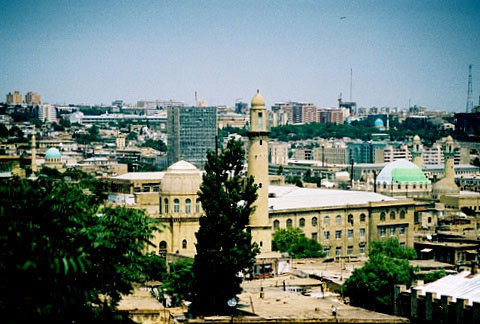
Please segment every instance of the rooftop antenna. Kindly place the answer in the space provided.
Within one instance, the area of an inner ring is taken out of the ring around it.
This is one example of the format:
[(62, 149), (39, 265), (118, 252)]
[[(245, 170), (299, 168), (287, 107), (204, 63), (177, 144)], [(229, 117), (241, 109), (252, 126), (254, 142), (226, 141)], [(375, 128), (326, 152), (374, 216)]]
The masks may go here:
[(469, 113), (473, 107), (473, 100), (472, 95), (473, 97), (472, 82), (472, 64), (469, 65), (468, 85), (467, 97), (466, 108), (466, 113)]
[(352, 83), (353, 79), (353, 71), (351, 67), (350, 72), (350, 102), (352, 102), (352, 87), (353, 81)]
[(198, 94), (196, 90), (195, 92), (195, 105), (197, 108), (198, 104)]

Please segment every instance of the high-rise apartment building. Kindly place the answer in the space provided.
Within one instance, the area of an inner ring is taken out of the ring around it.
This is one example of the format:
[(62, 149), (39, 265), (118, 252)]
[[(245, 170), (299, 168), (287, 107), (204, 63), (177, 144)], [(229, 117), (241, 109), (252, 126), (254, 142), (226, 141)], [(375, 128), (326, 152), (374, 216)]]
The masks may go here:
[(216, 147), (217, 124), (216, 107), (180, 107), (168, 107), (167, 114), (168, 153), (168, 164), (170, 165), (180, 160), (186, 160), (202, 170), (207, 158), (206, 152), (209, 150), (215, 151)]
[(22, 104), (22, 94), (18, 91), (14, 91), (13, 93), (11, 92), (6, 95), (6, 103), (10, 105), (17, 105)]
[(284, 142), (269, 142), (269, 163), (276, 165), (287, 165), (288, 163), (288, 150), (289, 146), (288, 143)]
[(313, 103), (293, 102), (280, 102), (282, 103), (277, 103), (272, 106), (272, 112), (279, 114), (286, 114), (288, 123), (291, 124), (297, 124), (306, 123), (317, 122), (317, 107)]
[(38, 93), (32, 92), (27, 92), (27, 93), (25, 96), (25, 103), (28, 105), (39, 105), (41, 102), (41, 97)]
[(38, 108), (38, 118), (42, 121), (52, 122), (56, 122), (57, 115), (55, 106), (45, 104), (44, 105), (40, 105)]

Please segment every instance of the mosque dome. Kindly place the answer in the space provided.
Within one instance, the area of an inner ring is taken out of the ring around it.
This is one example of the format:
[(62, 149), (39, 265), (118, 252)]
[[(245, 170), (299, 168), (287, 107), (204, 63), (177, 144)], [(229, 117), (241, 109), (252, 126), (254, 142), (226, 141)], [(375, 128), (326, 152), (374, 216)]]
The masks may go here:
[(263, 96), (262, 97), (259, 93), (259, 91), (258, 89), (256, 95), (252, 98), (251, 103), (251, 107), (256, 107), (265, 106), (265, 102)]
[(183, 160), (173, 163), (166, 171), (162, 179), (161, 184), (161, 192), (164, 193), (192, 194), (196, 194), (197, 193), (202, 182), (202, 175), (200, 171), (192, 164)]
[(442, 179), (435, 183), (432, 187), (432, 192), (434, 197), (438, 197), (438, 198), (444, 195), (454, 194), (458, 194), (460, 191), (459, 187), (456, 184), (452, 179), (448, 178), (442, 178)]
[(384, 128), (384, 123), (382, 119), (381, 118), (377, 118), (374, 123), (374, 126), (377, 128)]
[(45, 154), (45, 158), (48, 159), (59, 159), (61, 158), (61, 154), (59, 150), (56, 148), (49, 148)]
[(417, 135), (415, 135), (413, 139), (416, 143), (417, 142), (420, 141), (420, 137)]
[(415, 183), (422, 183), (426, 184), (430, 182), (429, 181), (423, 172), (418, 166), (411, 162), (403, 159), (388, 163), (377, 176), (377, 183), (385, 183), (389, 184), (394, 183), (398, 184)]

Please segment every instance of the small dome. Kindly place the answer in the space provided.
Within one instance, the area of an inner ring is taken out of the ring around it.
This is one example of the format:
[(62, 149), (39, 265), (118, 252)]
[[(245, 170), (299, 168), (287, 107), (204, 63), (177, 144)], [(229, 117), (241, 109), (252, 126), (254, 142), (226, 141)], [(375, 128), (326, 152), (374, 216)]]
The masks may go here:
[(403, 159), (388, 163), (382, 170), (377, 177), (377, 183), (388, 183), (386, 184), (395, 183), (429, 183), (429, 181), (426, 177), (423, 172), (418, 166), (411, 162)]
[(381, 118), (377, 118), (374, 123), (374, 126), (378, 128), (383, 128), (384, 126), (383, 120)]
[(263, 97), (259, 94), (259, 90), (258, 89), (256, 95), (252, 98), (251, 105), (252, 107), (256, 107), (265, 106), (265, 102)]
[(61, 158), (61, 154), (59, 150), (56, 148), (49, 148), (45, 154), (45, 158), (48, 159), (59, 159)]
[(446, 142), (453, 142), (453, 138), (449, 135), (446, 139)]
[(417, 135), (415, 135), (413, 139), (413, 141), (418, 142), (420, 141), (420, 137)]

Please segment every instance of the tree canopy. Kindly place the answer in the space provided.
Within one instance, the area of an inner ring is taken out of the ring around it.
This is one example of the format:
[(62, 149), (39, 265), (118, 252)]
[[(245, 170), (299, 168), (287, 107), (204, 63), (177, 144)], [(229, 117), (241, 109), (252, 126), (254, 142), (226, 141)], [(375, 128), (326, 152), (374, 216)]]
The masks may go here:
[(296, 258), (317, 258), (325, 256), (322, 245), (315, 240), (305, 237), (304, 233), (300, 228), (296, 228), (290, 227), (291, 228), (277, 230), (273, 235), (272, 246), (272, 250), (277, 251), (283, 252), (287, 252), (291, 257)]
[(243, 168), (244, 156), (243, 143), (232, 139), (221, 153), (208, 152), (202, 184), (198, 193), (205, 215), (200, 218), (200, 227), (196, 235), (196, 254), (193, 267), (194, 280), (191, 310), (195, 315), (212, 314), (220, 314), (228, 312), (227, 301), (234, 297), (242, 291), (240, 286), (242, 279), (239, 273), (253, 267), (255, 260), (255, 256), (259, 251), (257, 245), (251, 242), (251, 234), (246, 230), (253, 208), (253, 204), (257, 197), (257, 187), (254, 183), (253, 177), (246, 177)]
[(401, 284), (410, 285), (415, 278), (415, 268), (409, 264), (408, 259), (414, 258), (415, 253), (414, 249), (401, 247), (397, 239), (391, 238), (391, 239), (372, 242), (369, 251), (369, 260), (365, 263), (363, 267), (355, 269), (352, 274), (346, 281), (343, 286), (344, 294), (350, 298), (352, 305), (358, 306), (382, 312), (391, 313), (393, 309), (393, 293), (395, 284)]
[(150, 244), (153, 231), (157, 230), (156, 222), (142, 211), (120, 207), (103, 207), (96, 195), (83, 186), (83, 181), (68, 181), (50, 176), (41, 176), (35, 181), (14, 178), (0, 186), (0, 274), (0, 310), (5, 316), (19, 322), (30, 320), (53, 321), (57, 320), (68, 321), (113, 320), (116, 315), (114, 309), (121, 295), (132, 292), (132, 283), (157, 278), (149, 269), (158, 268), (159, 259), (145, 253), (146, 244)]
[(164, 291), (171, 299), (171, 306), (180, 306), (181, 300), (191, 300), (192, 298), (194, 276), (192, 268), (193, 268), (193, 259), (181, 259), (169, 265), (170, 270), (168, 274), (162, 284)]

